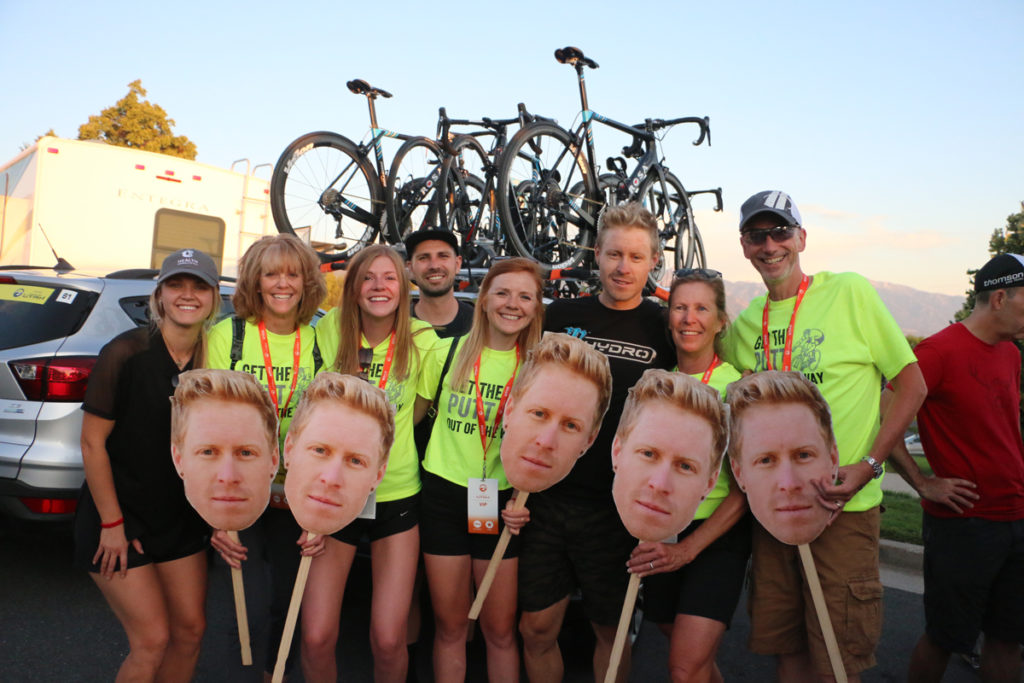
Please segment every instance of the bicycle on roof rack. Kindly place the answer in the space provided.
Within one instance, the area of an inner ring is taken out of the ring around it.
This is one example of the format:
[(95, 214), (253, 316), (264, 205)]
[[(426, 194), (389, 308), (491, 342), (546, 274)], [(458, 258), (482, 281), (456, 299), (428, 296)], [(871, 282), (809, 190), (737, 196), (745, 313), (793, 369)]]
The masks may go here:
[[(518, 254), (535, 259), (548, 269), (567, 268), (588, 260), (596, 238), (598, 218), (605, 205), (630, 200), (640, 201), (657, 217), (662, 255), (649, 280), (656, 287), (670, 266), (666, 263), (669, 253), (675, 268), (706, 264), (703, 244), (693, 217), (690, 197), (707, 192), (717, 197), (717, 210), (722, 210), (721, 188), (688, 193), (677, 177), (669, 171), (658, 151), (658, 131), (682, 123), (698, 124), (700, 132), (694, 146), (710, 140), (709, 117), (683, 117), (669, 120), (649, 119), (636, 126), (621, 123), (589, 109), (583, 69), (598, 68), (598, 64), (573, 46), (554, 51), (558, 62), (573, 66), (578, 75), (581, 109), (581, 122), (571, 133), (550, 121), (537, 121), (521, 128), (509, 143), (500, 160), (497, 182), (498, 211), (508, 239)], [(608, 158), (607, 165), (612, 172), (600, 175), (593, 140), (594, 121), (633, 136), (633, 143), (622, 150), (623, 156), (637, 161), (631, 173), (627, 174), (625, 158)]]

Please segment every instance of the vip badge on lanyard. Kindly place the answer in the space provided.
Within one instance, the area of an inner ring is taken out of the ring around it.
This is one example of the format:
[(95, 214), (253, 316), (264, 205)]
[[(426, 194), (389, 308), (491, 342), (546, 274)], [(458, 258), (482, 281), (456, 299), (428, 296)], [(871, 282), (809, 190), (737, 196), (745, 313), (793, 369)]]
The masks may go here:
[(369, 495), (364, 506), (364, 507), (357, 517), (359, 519), (366, 519), (371, 520), (375, 519), (376, 497), (376, 492), (372, 491)]
[(468, 529), (469, 533), (478, 534), (498, 534), (498, 480), (494, 478), (469, 478), (467, 492), (467, 507)]

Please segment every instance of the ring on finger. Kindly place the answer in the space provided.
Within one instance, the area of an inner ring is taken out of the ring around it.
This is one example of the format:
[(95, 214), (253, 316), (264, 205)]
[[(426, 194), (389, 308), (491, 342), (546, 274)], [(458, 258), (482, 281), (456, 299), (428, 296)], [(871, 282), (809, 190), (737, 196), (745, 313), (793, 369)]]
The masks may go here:
[(649, 562), (650, 568), (652, 570), (654, 570), (655, 569), (654, 562), (652, 561)]

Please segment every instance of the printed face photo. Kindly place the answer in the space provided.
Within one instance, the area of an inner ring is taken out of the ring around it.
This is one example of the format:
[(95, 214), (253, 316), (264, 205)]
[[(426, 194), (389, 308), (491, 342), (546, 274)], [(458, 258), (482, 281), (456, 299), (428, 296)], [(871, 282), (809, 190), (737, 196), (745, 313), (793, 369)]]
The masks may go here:
[(379, 422), (373, 417), (337, 402), (323, 401), (313, 407), (308, 419), (299, 432), (289, 431), (285, 443), (285, 492), (288, 504), (297, 523), (306, 531), (322, 535), (335, 533), (353, 521), (362, 510), (368, 497), (383, 478), (386, 464), (381, 453), (382, 432)]
[(732, 469), (738, 485), (745, 491), (753, 514), (766, 530), (781, 542), (792, 545), (806, 544), (818, 537), (828, 524), (832, 512), (817, 502), (813, 481), (835, 476), (838, 468), (838, 455), (835, 446), (827, 444), (817, 421), (810, 408), (800, 404), (788, 403), (771, 405), (756, 405), (747, 409), (742, 416), (739, 461), (733, 460)]
[(690, 524), (702, 500), (715, 485), (720, 468), (712, 468), (713, 435), (711, 426), (705, 419), (663, 401), (648, 401), (642, 407), (633, 427), (625, 437), (616, 434), (612, 448), (612, 460), (616, 472), (612, 492), (614, 501), (622, 522), (631, 535), (642, 541), (659, 541), (679, 533)]
[(601, 424), (595, 424), (595, 415), (599, 400), (598, 389), (594, 383), (571, 370), (547, 363), (536, 376), (529, 387), (516, 399), (509, 399), (504, 420), (505, 430), (501, 445), (501, 457), (504, 470), (511, 485), (519, 491), (536, 492), (549, 488), (567, 476), (578, 459), (592, 443)]
[(172, 444), (172, 460), (184, 483), (186, 498), (203, 519), (214, 529), (236, 531), (250, 527), (265, 510), (269, 500), (271, 483), (278, 468), (279, 458), (276, 441), (266, 439), (265, 425), (259, 409), (250, 404), (214, 399), (200, 399), (189, 405), (182, 444)]

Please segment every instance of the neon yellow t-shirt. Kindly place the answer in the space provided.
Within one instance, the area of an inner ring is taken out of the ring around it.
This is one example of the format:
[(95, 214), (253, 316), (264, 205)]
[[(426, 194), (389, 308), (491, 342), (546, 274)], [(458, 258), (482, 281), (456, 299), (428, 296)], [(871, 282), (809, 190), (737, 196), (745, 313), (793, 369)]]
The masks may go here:
[[(841, 466), (858, 463), (869, 451), (879, 430), (879, 402), (883, 377), (892, 378), (916, 359), (903, 334), (870, 283), (859, 274), (822, 272), (814, 275), (797, 314), (792, 347), (792, 369), (800, 372), (819, 388), (831, 410)], [(730, 327), (723, 346), (723, 357), (740, 370), (761, 371), (767, 369), (762, 344), (762, 316), (766, 294), (753, 300)], [(796, 296), (770, 304), (769, 343), (773, 368), (781, 369), (786, 334)], [(879, 480), (872, 479), (845, 505), (846, 511), (864, 511), (877, 506), (883, 499)]]
[[(701, 520), (709, 518), (728, 494), (730, 490), (730, 468), (727, 455), (723, 455), (721, 472), (715, 486), (697, 509), (694, 519)], [(740, 379), (742, 375), (733, 367), (729, 363), (722, 361), (713, 371), (707, 385), (719, 391), (723, 402), (726, 397), (726, 389), (729, 384)], [(689, 375), (698, 380), (702, 380), (704, 372)], [(678, 372), (678, 366), (672, 372)]]
[[(274, 483), (283, 485), (284, 475), (284, 440), (299, 400), (314, 376), (313, 350), (315, 335), (312, 326), (306, 325), (296, 330), (301, 336), (300, 356), (294, 392), (289, 402), (294, 364), (295, 334), (281, 335), (266, 330), (276, 392), (280, 427), (279, 443), (281, 456), (278, 474)], [(254, 375), (261, 385), (269, 390), (266, 368), (257, 324), (246, 321), (241, 356), (233, 369)], [(218, 369), (231, 369), (232, 321), (230, 317), (219, 322), (211, 329), (208, 340), (208, 367)]]
[[(425, 470), (463, 487), (467, 486), (469, 478), (481, 477), (484, 470), (483, 447), (479, 433), (475, 386), (472, 375), (456, 392), (450, 385), (451, 377), (466, 339), (461, 336), (436, 408), (437, 415), (427, 448), (423, 465)], [(504, 390), (516, 367), (516, 350), (500, 351), (484, 348), (481, 359), (479, 381), (485, 416), (485, 432), (489, 438), (486, 456), (486, 478), (497, 478), (500, 491), (510, 488), (501, 463), (500, 446), (504, 431), (504, 424), (494, 433), (497, 410)], [(419, 395), (429, 400), (433, 400), (448, 350), (448, 340), (442, 340), (426, 363), (420, 379)]]
[[(381, 502), (399, 500), (414, 495), (420, 491), (419, 462), (413, 436), (413, 418), (417, 387), (423, 363), (438, 340), (431, 325), (422, 321), (412, 319), (412, 340), (415, 347), (410, 354), (407, 379), (399, 381), (391, 371), (384, 390), (389, 402), (395, 409), (395, 440), (390, 452), (384, 478), (376, 491), (376, 501)], [(316, 329), (318, 343), (324, 362), (322, 371), (332, 370), (337, 354), (340, 334), (338, 317), (341, 309), (333, 308), (318, 323)], [(368, 379), (377, 387), (381, 378), (390, 338), (386, 338), (373, 349), (373, 360), (368, 371)], [(361, 336), (361, 345), (368, 345), (366, 338)]]

